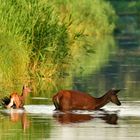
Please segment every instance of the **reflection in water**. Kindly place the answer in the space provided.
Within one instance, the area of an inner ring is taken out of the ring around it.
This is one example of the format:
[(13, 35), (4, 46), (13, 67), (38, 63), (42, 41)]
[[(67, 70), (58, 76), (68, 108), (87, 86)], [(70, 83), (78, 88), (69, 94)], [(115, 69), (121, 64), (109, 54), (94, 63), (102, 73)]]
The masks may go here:
[[(126, 140), (133, 138), (133, 140), (137, 140), (138, 137), (140, 137), (139, 129), (140, 127), (140, 118), (139, 120), (140, 112), (140, 102), (123, 102), (121, 107), (116, 106), (112, 104), (109, 104), (103, 108), (105, 110), (91, 111), (76, 110), (74, 111), (65, 113), (59, 112), (54, 112), (54, 106), (42, 105), (33, 105), (25, 106), (26, 112), (19, 110), (0, 110), (0, 140), (24, 140), (22, 139), (29, 140), (27, 139), (36, 140), (44, 139), (51, 140), (84, 140), (86, 139), (91, 140), (95, 139), (104, 140), (105, 138), (108, 140), (119, 140), (121, 139)], [(30, 125), (29, 123), (30, 120)]]
[(104, 119), (106, 123), (111, 124), (117, 124), (118, 116), (117, 114), (106, 114), (103, 118), (102, 116), (103, 121)]
[(59, 123), (64, 124), (75, 123), (88, 121), (94, 118), (93, 116), (86, 114), (78, 114), (66, 113), (62, 114), (64, 113), (55, 113), (53, 116)]
[(101, 115), (99, 114), (100, 115), (90, 114), (77, 114), (72, 112), (68, 112), (64, 113), (58, 112), (54, 113), (53, 117), (60, 123), (62, 124), (77, 123), (89, 121), (95, 118), (98, 118), (104, 120), (106, 123), (111, 124), (117, 124), (118, 118), (118, 116), (116, 112), (111, 113), (104, 110), (99, 110), (101, 111)]
[(29, 121), (27, 119), (27, 115), (24, 111), (23, 113), (14, 112), (12, 113), (11, 111), (10, 118), (12, 122), (16, 122), (21, 121), (22, 127), (24, 131), (29, 127)]
[[(75, 59), (73, 63), (74, 63), (74, 68), (72, 70), (74, 69), (74, 71), (73, 75), (80, 76), (84, 76), (98, 72), (98, 71), (108, 63), (109, 59), (110, 55), (111, 57), (110, 51), (111, 51), (115, 52), (117, 49), (117, 45), (116, 47), (115, 41), (113, 36), (105, 36), (101, 38), (96, 40), (93, 40), (93, 48), (89, 48), (90, 50), (91, 51), (85, 50), (84, 46), (83, 48), (79, 48), (79, 50), (75, 50), (74, 53)], [(94, 53), (93, 51), (94, 49)]]
[(21, 125), (24, 132), (26, 131), (26, 130), (29, 126), (29, 120), (27, 119), (27, 115), (25, 111), (23, 110), (21, 110), (11, 109), (10, 112), (6, 113), (7, 112), (1, 113), (5, 116), (7, 116), (8, 115), (10, 119), (10, 121), (14, 123), (18, 123), (21, 122)]

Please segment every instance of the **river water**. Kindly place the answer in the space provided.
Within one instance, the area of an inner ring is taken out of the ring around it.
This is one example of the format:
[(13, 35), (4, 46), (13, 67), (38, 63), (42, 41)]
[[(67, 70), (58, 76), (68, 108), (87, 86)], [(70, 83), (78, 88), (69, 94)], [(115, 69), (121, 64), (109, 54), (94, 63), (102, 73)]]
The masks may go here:
[(53, 111), (54, 107), (53, 105), (26, 105), (25, 107), (26, 111), (20, 110), (1, 110), (0, 119), (0, 127), (1, 131), (0, 138), (2, 140), (17, 140), (21, 139), (29, 140), (27, 139), (43, 140), (47, 139), (52, 140), (83, 140), (87, 139), (90, 140), (94, 139), (99, 140), (121, 140), (119, 139), (126, 140), (138, 140), (140, 137), (140, 102), (136, 101), (123, 101), (121, 107), (116, 106), (111, 104), (109, 104), (102, 109), (104, 110), (96, 111), (76, 111), (64, 113), (56, 112)]
[[(74, 111), (65, 113), (59, 112), (54, 112), (54, 106), (52, 105), (45, 104), (48, 100), (48, 98), (42, 97), (32, 97), (30, 104), (25, 105), (25, 110), (12, 110), (0, 109), (0, 140), (31, 140), (29, 139), (38, 140), (93, 140), (93, 139), (98, 140), (139, 140), (140, 138), (140, 74), (140, 48), (139, 35), (137, 31), (136, 24), (129, 24), (129, 22), (135, 21), (136, 16), (122, 15), (121, 20), (121, 24), (124, 24), (123, 30), (119, 31), (115, 37), (115, 49), (111, 49), (109, 45), (109, 54), (103, 59), (98, 60), (97, 64), (101, 63), (102, 67), (89, 64), (85, 65), (85, 72), (90, 71), (83, 76), (84, 70), (79, 74), (74, 76), (72, 84), (74, 89), (75, 89), (87, 92), (95, 96), (99, 96), (109, 89), (113, 87), (121, 89), (119, 96), (122, 106), (117, 106), (111, 103), (105, 106), (102, 110), (98, 111)], [(101, 56), (105, 53), (100, 50)], [(127, 18), (127, 24), (124, 22)]]

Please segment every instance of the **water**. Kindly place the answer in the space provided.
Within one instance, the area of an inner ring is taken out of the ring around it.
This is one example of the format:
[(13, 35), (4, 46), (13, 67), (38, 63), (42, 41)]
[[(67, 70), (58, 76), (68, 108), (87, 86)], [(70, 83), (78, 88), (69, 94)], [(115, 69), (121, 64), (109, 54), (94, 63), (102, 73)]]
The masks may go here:
[(123, 139), (123, 140), (127, 139), (128, 140), (133, 138), (133, 140), (138, 140), (140, 136), (140, 102), (134, 101), (129, 102), (122, 102), (122, 107), (119, 107), (112, 104), (109, 104), (99, 111), (79, 111), (81, 110), (66, 113), (62, 113), (53, 111), (54, 107), (53, 105), (26, 105), (25, 107), (26, 111), (20, 110), (0, 110), (0, 128), (1, 130), (0, 139), (5, 140), (18, 139), (16, 140), (23, 139), (35, 139), (40, 140), (45, 139), (56, 140), (66, 140), (64, 139), (73, 140), (86, 140), (84, 139), (93, 140), (91, 139), (104, 140), (104, 139), (111, 140), (113, 139), (118, 140)]

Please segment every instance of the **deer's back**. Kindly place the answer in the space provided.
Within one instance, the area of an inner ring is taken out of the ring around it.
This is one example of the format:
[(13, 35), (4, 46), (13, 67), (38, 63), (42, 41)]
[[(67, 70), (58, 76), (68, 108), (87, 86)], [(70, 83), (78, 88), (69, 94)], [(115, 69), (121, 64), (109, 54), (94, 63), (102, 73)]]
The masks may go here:
[(12, 98), (14, 102), (14, 104), (16, 105), (16, 109), (17, 108), (23, 107), (23, 100), (21, 96), (16, 93), (12, 93), (10, 96), (10, 98)]
[(69, 90), (65, 90), (58, 92), (55, 96), (56, 99), (58, 96), (59, 100), (59, 103), (60, 109), (65, 110), (81, 109), (83, 110), (90, 109), (95, 109), (96, 101), (96, 99), (90, 95), (79, 91)]

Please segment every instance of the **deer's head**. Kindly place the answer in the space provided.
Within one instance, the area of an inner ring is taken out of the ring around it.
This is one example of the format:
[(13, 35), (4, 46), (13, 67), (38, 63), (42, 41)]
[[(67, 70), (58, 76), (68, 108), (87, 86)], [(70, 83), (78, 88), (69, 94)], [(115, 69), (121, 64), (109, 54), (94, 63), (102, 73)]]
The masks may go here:
[(24, 85), (23, 84), (22, 94), (25, 95), (26, 95), (31, 92), (31, 90), (28, 86)]
[(121, 104), (121, 103), (118, 98), (117, 93), (121, 90), (118, 90), (112, 89), (110, 96), (110, 101), (115, 104), (120, 106)]

